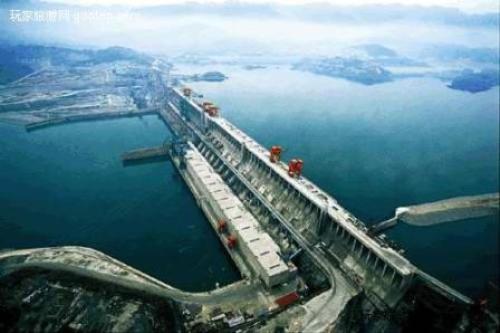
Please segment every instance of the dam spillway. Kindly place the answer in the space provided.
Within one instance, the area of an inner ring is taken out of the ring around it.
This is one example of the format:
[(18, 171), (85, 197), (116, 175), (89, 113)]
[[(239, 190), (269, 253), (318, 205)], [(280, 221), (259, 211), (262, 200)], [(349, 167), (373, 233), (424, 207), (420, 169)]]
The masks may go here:
[[(304, 247), (313, 258), (324, 273), (330, 276), (335, 275), (334, 271), (339, 271), (357, 286), (363, 289), (369, 297), (386, 306), (393, 307), (402, 298), (415, 281), (424, 275), (396, 249), (392, 247), (383, 235), (371, 235), (364, 224), (345, 209), (332, 197), (304, 177), (290, 177), (287, 165), (279, 161), (271, 162), (269, 150), (263, 147), (235, 126), (217, 114), (218, 109), (206, 109), (207, 102), (193, 97), (189, 91), (174, 87), (168, 89), (168, 99), (166, 108), (159, 113), (173, 131), (179, 136), (190, 142), (218, 174), (249, 212), (253, 215), (260, 225), (279, 245), (282, 253), (292, 253)], [(469, 302), (468, 298), (442, 284), (433, 284), (444, 294), (462, 301)]]

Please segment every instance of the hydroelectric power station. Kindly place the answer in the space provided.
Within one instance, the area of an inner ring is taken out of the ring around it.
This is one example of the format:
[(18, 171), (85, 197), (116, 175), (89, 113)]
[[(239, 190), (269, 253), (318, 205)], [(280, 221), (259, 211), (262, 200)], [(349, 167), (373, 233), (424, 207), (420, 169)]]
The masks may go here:
[[(369, 227), (344, 208), (336, 199), (306, 178), (311, 162), (298, 156), (283, 161), (280, 141), (264, 147), (223, 117), (224, 111), (185, 85), (193, 76), (170, 74), (172, 65), (164, 60), (112, 47), (103, 53), (118, 60), (103, 63), (99, 52), (80, 52), (61, 49), (62, 55), (52, 59), (72, 58), (66, 65), (46, 67), (48, 51), (45, 47), (40, 58), (41, 69), (3, 87), (0, 119), (21, 124), (30, 132), (74, 122), (158, 115), (171, 130), (173, 139), (150, 147), (139, 147), (116, 157), (127, 167), (145, 163), (170, 160), (182, 182), (174, 187), (187, 186), (211, 227), (207, 232), (217, 236), (216, 244), (204, 239), (189, 216), (164, 214), (163, 210), (182, 211), (171, 206), (186, 198), (182, 196), (167, 202), (144, 184), (159, 185), (160, 193), (169, 191), (150, 174), (128, 170), (132, 176), (147, 177), (138, 195), (120, 192), (109, 216), (102, 215), (107, 232), (115, 232), (115, 226), (122, 229), (105, 242), (112, 249), (125, 250), (120, 244), (130, 245), (120, 258), (126, 259), (136, 250), (145, 270), (152, 263), (152, 273), (166, 265), (182, 278), (206, 270), (207, 275), (198, 276), (212, 289), (198, 292), (182, 290), (133, 267), (138, 261), (122, 262), (95, 249), (67, 245), (27, 249), (1, 249), (0, 254), (0, 331), (105, 331), (246, 332), (464, 332), (497, 332), (499, 324), (498, 307), (498, 288), (493, 282), (490, 289), (472, 299), (422, 271), (405, 257), (404, 251), (384, 235), (385, 231), (405, 223), (419, 227), (479, 217), (498, 213), (499, 194), (457, 198), (397, 208), (394, 217)], [(214, 260), (207, 262), (205, 253), (179, 255), (190, 246), (172, 247), (185, 241), (179, 230), (191, 233), (188, 242), (208, 242), (213, 254), (227, 253), (241, 277), (227, 286), (217, 281), (228, 266), (213, 267)], [(30, 246), (40, 228), (54, 229), (55, 241), (63, 241), (56, 223), (20, 226), (10, 221), (17, 215), (8, 215), (0, 224), (4, 239), (28, 236), (24, 246)], [(133, 225), (144, 222), (128, 212), (142, 208), (134, 203), (147, 194), (147, 206), (162, 211), (152, 228), (136, 225), (142, 236), (134, 234)], [(13, 162), (29, 155), (20, 166), (43, 154), (47, 160), (52, 157), (36, 147), (26, 147), (39, 139), (34, 137), (27, 140), (16, 134), (29, 154), (16, 147)], [(31, 183), (22, 178), (20, 182), (6, 182), (10, 190), (23, 184), (36, 195), (53, 182)], [(88, 236), (101, 225), (96, 221), (81, 224), (75, 231), (82, 230)], [(53, 213), (35, 214), (34, 204), (28, 215), (42, 222)], [(15, 199), (5, 203), (15, 210), (25, 202)], [(74, 192), (59, 202), (63, 205), (81, 193)], [(466, 251), (474, 251), (472, 244), (456, 244)], [(180, 258), (193, 258), (191, 262), (176, 266)], [(131, 229), (121, 224), (120, 216), (126, 217)], [(118, 137), (129, 146), (138, 141)], [(46, 206), (46, 200), (38, 200), (35, 207)], [(5, 156), (10, 155), (12, 144), (8, 142)], [(61, 182), (55, 168), (50, 175)], [(461, 252), (449, 257), (459, 261)], [(70, 145), (69, 158), (77, 151)], [(89, 244), (102, 244), (92, 237)], [(213, 72), (208, 80), (219, 80)], [(151, 234), (153, 230), (174, 232)], [(472, 266), (466, 274), (477, 274)], [(125, 203), (121, 195), (133, 198)], [(31, 46), (25, 53), (33, 54)], [(84, 213), (79, 219), (89, 219)]]
[(176, 137), (168, 148), (172, 161), (189, 187), (216, 233), (248, 283), (261, 285), (266, 295), (274, 297), (276, 306), (281, 310), (300, 299), (308, 313), (301, 329), (314, 330), (332, 327), (345, 306), (353, 299), (362, 294), (375, 309), (392, 312), (397, 308), (407, 310), (417, 302), (444, 304), (458, 315), (463, 307), (473, 304), (471, 299), (420, 270), (405, 258), (402, 251), (394, 247), (384, 234), (370, 232), (368, 227), (340, 205), (336, 200), (302, 175), (304, 160), (293, 159), (287, 163), (281, 161), (281, 146), (275, 145), (268, 150), (221, 116), (219, 108), (213, 103), (203, 99), (186, 86), (168, 87), (166, 105), (159, 113)]

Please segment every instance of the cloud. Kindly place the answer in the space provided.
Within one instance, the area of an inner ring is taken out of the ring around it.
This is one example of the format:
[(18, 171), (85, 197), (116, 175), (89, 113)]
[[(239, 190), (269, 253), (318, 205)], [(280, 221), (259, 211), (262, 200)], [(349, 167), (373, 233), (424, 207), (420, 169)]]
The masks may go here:
[(330, 3), (336, 5), (343, 5), (347, 6), (360, 5), (383, 4), (417, 5), (424, 6), (437, 6), (457, 8), (470, 13), (495, 12), (499, 12), (499, 4), (498, 0), (243, 0), (241, 1), (225, 0), (144, 0), (140, 1), (134, 0), (44, 0), (50, 2), (84, 5), (119, 5), (135, 7), (160, 5), (167, 4), (191, 3), (195, 2), (200, 3), (222, 3), (227, 2), (240, 3), (257, 3), (259, 4), (274, 3), (296, 5), (302, 4), (319, 3)]

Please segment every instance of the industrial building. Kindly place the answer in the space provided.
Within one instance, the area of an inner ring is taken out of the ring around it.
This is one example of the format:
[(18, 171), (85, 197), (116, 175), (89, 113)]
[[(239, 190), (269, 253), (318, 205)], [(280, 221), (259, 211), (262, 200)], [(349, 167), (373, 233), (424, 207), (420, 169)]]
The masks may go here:
[(274, 241), (261, 227), (255, 218), (248, 211), (240, 200), (231, 190), (200, 153), (194, 145), (189, 142), (183, 158), (185, 165), (185, 173), (206, 205), (211, 211), (211, 215), (217, 217), (217, 222), (214, 226), (230, 251), (239, 251), (253, 273), (269, 288), (273, 287), (286, 282), (296, 276), (296, 267), (291, 263), (287, 263), (282, 259), (279, 246)]

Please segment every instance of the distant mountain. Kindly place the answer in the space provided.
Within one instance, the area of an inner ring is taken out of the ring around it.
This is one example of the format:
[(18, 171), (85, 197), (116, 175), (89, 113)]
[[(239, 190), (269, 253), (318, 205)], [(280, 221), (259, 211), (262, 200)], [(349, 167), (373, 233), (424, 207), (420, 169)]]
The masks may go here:
[(101, 63), (117, 61), (122, 60), (129, 60), (138, 62), (144, 64), (149, 64), (153, 62), (154, 58), (150, 56), (136, 51), (129, 48), (119, 47), (115, 46), (95, 51), (92, 51), (91, 61), (95, 63)]
[(0, 48), (0, 83), (5, 84), (13, 81), (21, 77), (31, 73), (40, 68), (52, 64), (64, 64), (70, 61), (80, 61), (89, 59), (89, 57), (85, 52), (63, 48), (50, 47), (31, 45), (12, 46), (3, 44)]
[(402, 66), (409, 67), (416, 67), (414, 66), (423, 67), (428, 65), (424, 62), (419, 60), (415, 60), (398, 54), (396, 51), (385, 46), (380, 44), (361, 44), (350, 48), (348, 51), (353, 57), (368, 60), (380, 66), (385, 67), (398, 67)]
[(118, 47), (112, 47), (104, 49), (95, 50), (81, 49), (82, 50), (59, 47), (32, 45), (18, 45), (14, 46), (0, 46), (0, 63), (14, 59), (19, 62), (35, 67), (46, 65), (75, 65), (88, 63), (92, 63), (96, 64), (101, 63), (128, 60), (144, 63), (150, 63), (154, 60), (151, 56), (138, 52), (128, 48)]
[(391, 49), (379, 44), (361, 44), (363, 45), (358, 45), (353, 48), (361, 50), (365, 52), (370, 56), (376, 58), (381, 57), (394, 57), (398, 56), (397, 52)]
[(437, 59), (443, 61), (467, 60), (484, 63), (498, 64), (500, 60), (499, 49), (497, 48), (472, 48), (460, 45), (447, 44), (445, 45), (436, 45), (429, 47), (422, 52), (422, 56), (425, 57)]
[(278, 8), (270, 4), (252, 4), (236, 2), (214, 3), (198, 3), (194, 1), (181, 4), (164, 5), (145, 7), (136, 10), (137, 13), (142, 14), (159, 16), (170, 15), (209, 15), (232, 16), (243, 16), (274, 17), (280, 15)]
[(328, 22), (340, 22), (345, 21), (363, 23), (369, 23), (393, 21), (414, 21), (429, 22), (453, 25), (468, 26), (478, 26), (499, 27), (499, 18), (498, 13), (478, 14), (468, 14), (454, 8), (449, 8), (434, 6), (430, 7), (398, 5), (377, 5), (355, 6), (337, 6), (325, 4), (313, 4), (315, 5), (291, 6), (283, 7), (283, 12), (293, 16), (309, 20)]
[(60, 65), (70, 64), (90, 60), (92, 55), (90, 51), (70, 49), (68, 48), (54, 47), (35, 45), (17, 45), (13, 46), (0, 46), (0, 63), (4, 63), (10, 59), (13, 59), (19, 63), (23, 63), (33, 68), (35, 68), (49, 64)]
[(48, 66), (61, 66), (90, 65), (118, 61), (131, 61), (142, 64), (151, 64), (154, 60), (151, 56), (137, 52), (131, 49), (120, 47), (113, 47), (97, 50), (90, 50), (86, 49), (82, 50), (59, 47), (54, 47), (35, 45), (0, 45), (0, 84), (9, 83), (40, 68)]

